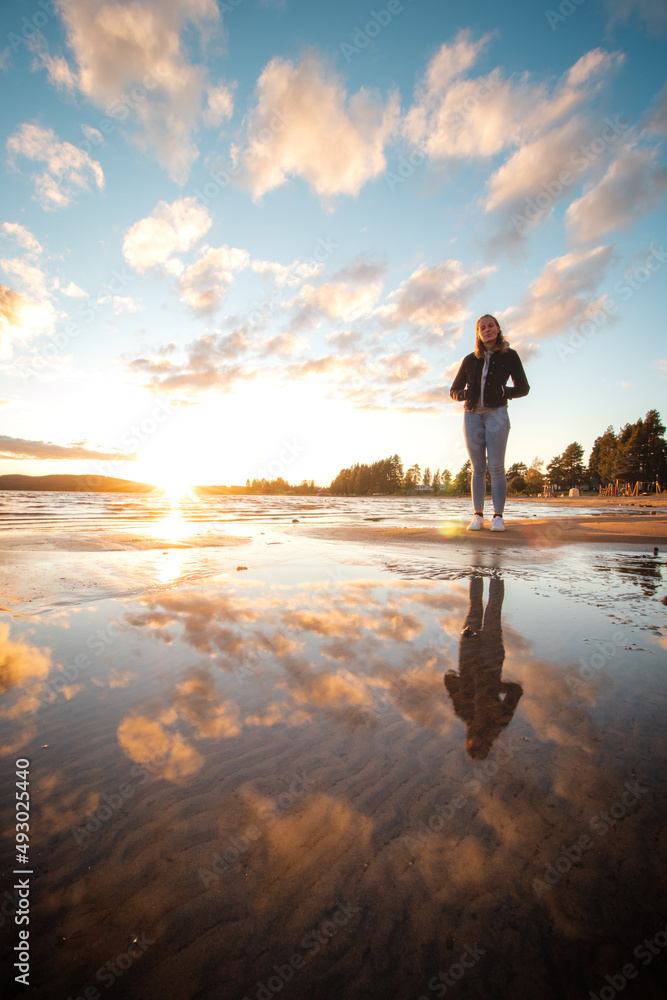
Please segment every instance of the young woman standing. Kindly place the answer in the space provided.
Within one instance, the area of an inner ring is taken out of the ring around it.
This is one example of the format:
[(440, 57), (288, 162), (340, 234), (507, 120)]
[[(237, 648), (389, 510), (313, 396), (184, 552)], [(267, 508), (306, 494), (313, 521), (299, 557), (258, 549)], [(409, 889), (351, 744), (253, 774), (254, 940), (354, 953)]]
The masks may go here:
[[(486, 489), (487, 454), (494, 513), (490, 530), (505, 531), (503, 516), (507, 490), (507, 483), (504, 466), (507, 441), (510, 428), (507, 400), (528, 395), (530, 387), (518, 354), (510, 348), (495, 317), (485, 314), (477, 320), (475, 350), (464, 358), (450, 389), (450, 398), (465, 403), (464, 418), (464, 438), (473, 470), (472, 481), (473, 517), (467, 530), (480, 530), (483, 525), (483, 512)], [(506, 385), (511, 377), (513, 386)]]

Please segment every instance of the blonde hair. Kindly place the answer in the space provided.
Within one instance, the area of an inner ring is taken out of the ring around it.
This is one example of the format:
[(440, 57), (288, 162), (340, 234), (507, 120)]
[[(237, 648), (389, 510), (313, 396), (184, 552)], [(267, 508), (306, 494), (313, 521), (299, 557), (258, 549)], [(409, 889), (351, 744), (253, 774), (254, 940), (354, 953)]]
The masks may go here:
[(484, 343), (480, 337), (479, 326), (483, 319), (490, 319), (494, 321), (498, 328), (498, 336), (494, 348), (506, 353), (509, 348), (509, 343), (505, 338), (496, 317), (490, 314), (484, 314), (477, 319), (476, 328), (475, 348), (474, 353), (479, 358), (483, 358), (486, 350)]

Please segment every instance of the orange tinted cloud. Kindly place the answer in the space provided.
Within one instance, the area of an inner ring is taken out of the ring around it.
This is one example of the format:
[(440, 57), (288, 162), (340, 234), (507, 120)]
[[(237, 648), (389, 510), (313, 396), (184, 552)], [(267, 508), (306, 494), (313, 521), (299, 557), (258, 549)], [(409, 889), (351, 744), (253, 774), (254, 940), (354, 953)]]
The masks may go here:
[[(331, 197), (339, 194), (356, 195), (365, 183), (380, 174), (386, 166), (384, 148), (396, 126), (398, 115), (398, 99), (394, 95), (384, 105), (379, 96), (364, 88), (350, 97), (346, 94), (342, 80), (311, 53), (303, 57), (297, 64), (277, 57), (271, 60), (262, 73), (257, 84), (258, 102), (248, 119), (245, 141), (231, 147), (232, 159), (242, 167), (242, 177), (256, 199), (285, 183), (289, 177), (301, 176), (320, 197)], [(260, 142), (256, 137), (267, 132), (270, 138)], [(276, 109), (284, 111), (280, 120), (276, 117)]]

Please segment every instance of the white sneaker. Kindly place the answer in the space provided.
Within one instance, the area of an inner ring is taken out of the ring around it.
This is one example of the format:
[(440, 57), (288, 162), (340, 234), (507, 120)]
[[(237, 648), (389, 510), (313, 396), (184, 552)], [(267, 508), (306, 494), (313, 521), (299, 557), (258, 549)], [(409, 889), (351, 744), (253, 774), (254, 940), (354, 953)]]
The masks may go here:
[(490, 530), (495, 531), (505, 531), (505, 526), (504, 521), (502, 516), (494, 516), (491, 523)]
[(478, 514), (474, 514), (472, 519), (469, 525), (468, 524), (467, 530), (480, 530), (483, 525), (483, 517)]

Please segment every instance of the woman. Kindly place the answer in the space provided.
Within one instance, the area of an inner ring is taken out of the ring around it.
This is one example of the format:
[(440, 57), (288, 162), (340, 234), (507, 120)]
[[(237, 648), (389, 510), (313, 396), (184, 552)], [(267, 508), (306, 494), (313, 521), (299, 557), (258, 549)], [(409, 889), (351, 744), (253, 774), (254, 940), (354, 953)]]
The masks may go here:
[[(504, 461), (510, 425), (506, 400), (528, 395), (530, 388), (518, 355), (508, 344), (495, 317), (485, 314), (477, 320), (475, 351), (464, 358), (450, 390), (450, 395), (455, 401), (465, 401), (464, 422), (464, 436), (473, 471), (472, 479), (473, 517), (467, 530), (480, 530), (483, 525), (483, 511), (486, 488), (487, 453), (494, 513), (490, 530), (505, 531), (503, 515), (507, 489)], [(513, 386), (507, 386), (508, 378), (512, 379)]]

